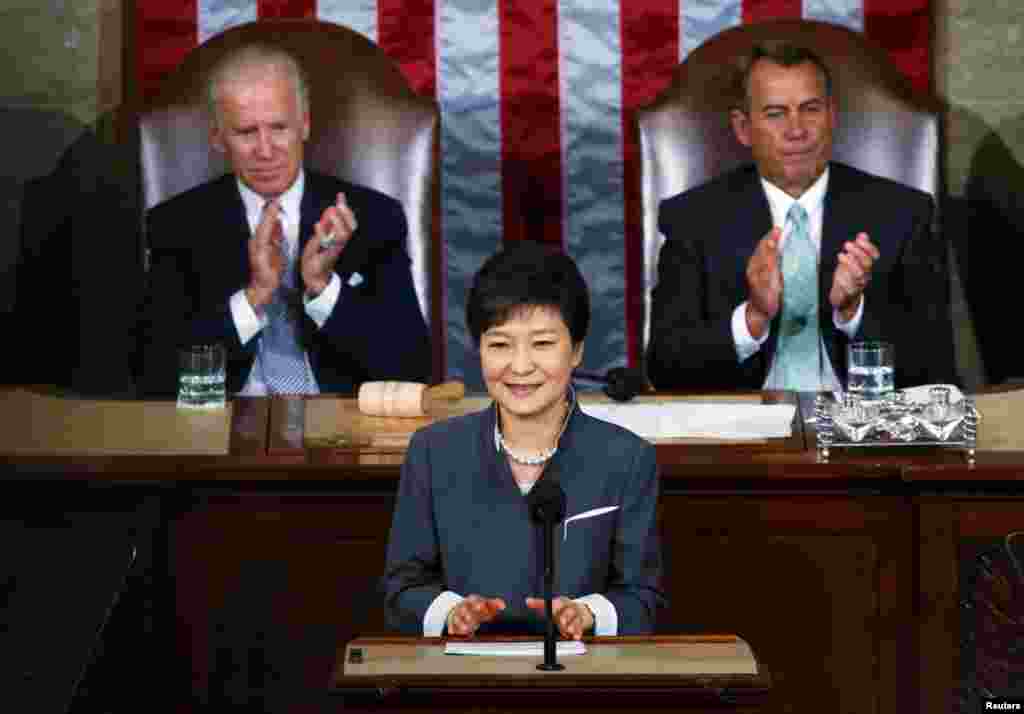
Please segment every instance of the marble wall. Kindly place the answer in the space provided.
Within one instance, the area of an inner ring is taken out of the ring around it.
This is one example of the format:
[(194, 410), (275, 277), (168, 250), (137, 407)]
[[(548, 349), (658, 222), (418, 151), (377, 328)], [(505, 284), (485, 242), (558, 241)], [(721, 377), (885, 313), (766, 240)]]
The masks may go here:
[(100, 21), (101, 0), (6, 0), (0, 8), (0, 103), (63, 111), (84, 123), (91, 123), (98, 114), (100, 91), (99, 86), (100, 30), (103, 25)]
[(954, 254), (954, 320), (958, 330), (957, 358), (968, 385), (1024, 377), (1024, 368), (1017, 368), (1010, 352), (1016, 352), (1010, 331), (1000, 325), (1020, 259), (1024, 261), (1024, 248), (1016, 248), (1024, 236), (1024, 100), (1021, 88), (1024, 66), (1024, 5), (1018, 0), (935, 0), (935, 89), (946, 105), (945, 132), (945, 173), (950, 199), (945, 218)]

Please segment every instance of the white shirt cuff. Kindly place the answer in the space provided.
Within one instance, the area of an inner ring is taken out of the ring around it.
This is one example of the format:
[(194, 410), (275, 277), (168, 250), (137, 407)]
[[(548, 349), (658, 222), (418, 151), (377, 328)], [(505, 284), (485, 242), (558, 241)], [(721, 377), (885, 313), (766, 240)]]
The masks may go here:
[(746, 313), (748, 304), (746, 300), (734, 309), (731, 321), (731, 330), (738, 359), (742, 363), (759, 351), (761, 347), (770, 335), (770, 326), (759, 340), (751, 335), (747, 326)]
[(575, 599), (574, 602), (581, 603), (589, 607), (594, 616), (594, 636), (616, 636), (618, 632), (618, 623), (617, 612), (613, 604), (604, 596), (600, 594), (591, 594)]
[(337, 273), (332, 273), (329, 283), (317, 297), (312, 299), (304, 295), (304, 306), (306, 313), (316, 324), (318, 328), (322, 328), (330, 316), (335, 307), (340, 295), (341, 282)]
[(423, 637), (437, 637), (442, 635), (450, 611), (461, 602), (464, 598), (456, 593), (449, 591), (445, 591), (438, 595), (428, 608), (424, 616), (423, 625)]
[(844, 333), (851, 340), (855, 337), (859, 329), (862, 320), (866, 299), (862, 295), (858, 309), (854, 316), (849, 322), (842, 323), (840, 312), (836, 309), (833, 310), (833, 320), (835, 327)]
[(250, 304), (243, 288), (232, 295), (229, 301), (229, 306), (240, 342), (244, 345), (262, 330), (267, 325), (267, 317), (258, 315)]

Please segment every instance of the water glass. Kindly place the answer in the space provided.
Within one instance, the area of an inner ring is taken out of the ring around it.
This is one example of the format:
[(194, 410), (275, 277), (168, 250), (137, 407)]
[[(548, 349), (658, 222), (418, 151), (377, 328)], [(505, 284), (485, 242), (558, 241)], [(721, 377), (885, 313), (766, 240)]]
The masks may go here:
[(225, 352), (223, 346), (216, 344), (210, 345), (193, 345), (179, 351), (179, 386), (177, 404), (178, 408), (195, 409), (215, 409), (224, 407), (226, 400), (225, 373)]
[(874, 341), (852, 342), (848, 347), (848, 368), (847, 391), (859, 395), (864, 401), (875, 401), (885, 399), (894, 391), (894, 350), (891, 343)]

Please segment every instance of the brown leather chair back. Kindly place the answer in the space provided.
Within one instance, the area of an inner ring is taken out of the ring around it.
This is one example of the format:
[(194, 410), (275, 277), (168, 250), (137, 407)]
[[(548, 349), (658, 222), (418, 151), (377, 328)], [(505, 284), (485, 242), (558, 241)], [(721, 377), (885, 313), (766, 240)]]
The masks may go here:
[(433, 253), (431, 235), (432, 191), (437, 169), (434, 149), (439, 113), (435, 102), (415, 95), (393, 61), (375, 44), (347, 27), (311, 20), (264, 20), (232, 28), (193, 49), (140, 114), (143, 194), (146, 209), (229, 170), (226, 164), (209, 143), (209, 123), (205, 100), (206, 75), (215, 62), (230, 50), (252, 42), (281, 46), (295, 56), (308, 75), (311, 107), (311, 134), (306, 149), (306, 164), (313, 169), (380, 190), (402, 202), (409, 226), (408, 246), (416, 291), (425, 319), (436, 326), (431, 310)]
[(693, 51), (677, 69), (671, 85), (650, 104), (638, 110), (637, 119), (640, 138), (644, 244), (644, 348), (649, 342), (650, 297), (657, 275), (657, 259), (663, 239), (656, 228), (659, 202), (751, 160), (749, 151), (733, 137), (728, 111), (739, 103), (739, 72), (754, 43), (786, 41), (811, 48), (824, 59), (832, 74), (839, 115), (832, 153), (835, 159), (874, 174), (884, 176), (939, 196), (939, 101), (913, 93), (909, 83), (881, 49), (870, 44), (860, 34), (833, 24), (799, 20), (786, 20), (739, 26), (722, 32)]

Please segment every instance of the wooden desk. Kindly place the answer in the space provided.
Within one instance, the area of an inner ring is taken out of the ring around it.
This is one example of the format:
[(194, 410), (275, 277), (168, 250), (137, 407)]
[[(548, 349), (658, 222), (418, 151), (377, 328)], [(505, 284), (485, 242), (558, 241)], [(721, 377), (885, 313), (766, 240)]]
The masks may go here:
[[(661, 518), (667, 589), (673, 603), (660, 622), (661, 633), (734, 631), (755, 646), (774, 683), (764, 707), (768, 711), (894, 712), (952, 710), (959, 646), (957, 561), (965, 543), (1024, 527), (1018, 489), (1024, 466), (1024, 453), (981, 454), (969, 469), (958, 452), (882, 450), (836, 452), (828, 465), (816, 462), (813, 432), (800, 418), (793, 438), (743, 446), (659, 445), (662, 486)], [(330, 673), (337, 644), (355, 636), (386, 633), (375, 585), (381, 571), (402, 453), (393, 449), (306, 447), (303, 402), (297, 399), (235, 399), (228, 453), (215, 456), (2, 455), (4, 487), (47, 479), (96, 484), (153, 484), (163, 493), (165, 551), (154, 586), (168, 598), (157, 608), (176, 656), (168, 663), (166, 691), (215, 704), (215, 691), (234, 691), (260, 679), (264, 668), (276, 669), (285, 681), (321, 689)], [(286, 653), (283, 663), (260, 658), (277, 648)]]
[(404, 711), (428, 701), (434, 711), (476, 711), (481, 705), (493, 710), (566, 711), (566, 696), (572, 699), (572, 708), (592, 710), (744, 711), (757, 712), (770, 685), (770, 677), (759, 668), (756, 657), (747, 643), (733, 635), (678, 636), (586, 638), (586, 654), (559, 658), (566, 669), (560, 672), (539, 672), (535, 667), (544, 657), (446, 656), (442, 638), (359, 638), (341, 649), (331, 683), (333, 692), (343, 699), (346, 711), (363, 705), (369, 711)]

